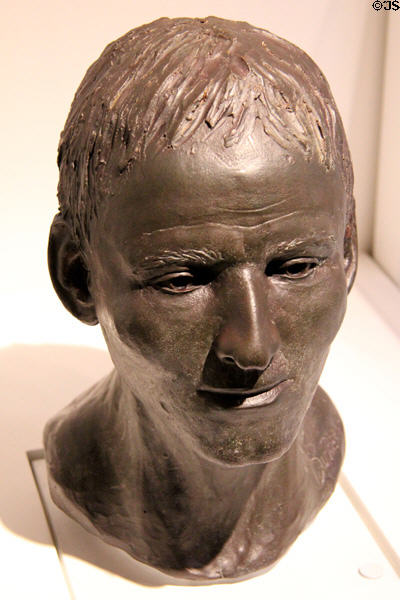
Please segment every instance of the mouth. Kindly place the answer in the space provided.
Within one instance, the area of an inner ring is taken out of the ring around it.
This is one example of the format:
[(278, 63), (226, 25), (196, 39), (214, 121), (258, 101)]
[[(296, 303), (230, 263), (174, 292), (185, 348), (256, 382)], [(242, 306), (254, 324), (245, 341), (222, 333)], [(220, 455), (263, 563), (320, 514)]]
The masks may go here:
[(280, 394), (292, 381), (288, 379), (283, 379), (271, 385), (248, 389), (244, 388), (220, 388), (203, 385), (198, 388), (198, 392), (203, 394), (215, 404), (216, 403), (221, 407), (227, 409), (249, 409), (269, 405), (275, 402)]

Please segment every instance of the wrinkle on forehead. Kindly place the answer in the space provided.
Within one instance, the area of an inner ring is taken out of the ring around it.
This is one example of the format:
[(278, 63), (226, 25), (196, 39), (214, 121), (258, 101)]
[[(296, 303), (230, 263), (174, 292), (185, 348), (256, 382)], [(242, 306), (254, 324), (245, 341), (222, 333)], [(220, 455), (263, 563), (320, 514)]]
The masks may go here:
[(287, 201), (286, 198), (270, 204), (268, 206), (264, 206), (253, 208), (244, 208), (246, 209), (236, 208), (220, 207), (221, 212), (226, 212), (242, 214), (262, 213), (271, 209), (279, 206)]
[(289, 213), (268, 219), (255, 225), (244, 225), (234, 224), (236, 225), (229, 224), (210, 222), (201, 222), (197, 224), (187, 225), (178, 225), (165, 228), (161, 228), (148, 232), (143, 232), (140, 237), (150, 237), (153, 235), (166, 232), (183, 231), (188, 231), (198, 229), (199, 226), (204, 227), (218, 228), (225, 229), (229, 231), (236, 230), (241, 231), (256, 231), (286, 218), (289, 218), (299, 213), (301, 211), (293, 211)]

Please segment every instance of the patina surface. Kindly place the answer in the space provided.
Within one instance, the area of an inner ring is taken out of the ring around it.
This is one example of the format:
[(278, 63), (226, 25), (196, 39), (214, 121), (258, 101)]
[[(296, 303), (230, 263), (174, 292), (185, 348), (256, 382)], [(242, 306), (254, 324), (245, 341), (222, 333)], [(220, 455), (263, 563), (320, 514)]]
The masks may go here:
[(49, 245), (49, 265), (54, 287), (66, 307), (85, 324), (100, 323), (116, 369), (47, 424), (44, 436), (50, 488), (54, 501), (82, 525), (139, 560), (171, 574), (204, 581), (240, 579), (271, 568), (320, 509), (334, 489), (343, 456), (344, 438), (340, 416), (317, 383), (331, 344), (342, 321), (356, 266), (356, 239), (351, 162), (342, 124), (325, 78), (311, 59), (296, 46), (251, 25), (210, 17), (206, 19), (162, 19), (133, 30), (109, 46), (89, 70), (77, 92), (59, 145), (60, 209), (52, 224)]

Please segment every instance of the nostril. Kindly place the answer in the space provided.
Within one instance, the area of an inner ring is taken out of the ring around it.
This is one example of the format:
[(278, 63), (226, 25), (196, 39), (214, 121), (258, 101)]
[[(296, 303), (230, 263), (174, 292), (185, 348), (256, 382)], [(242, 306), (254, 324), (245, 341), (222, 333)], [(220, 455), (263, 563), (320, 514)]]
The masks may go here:
[(232, 366), (244, 371), (263, 371), (269, 366), (273, 359), (275, 352), (271, 352), (268, 356), (258, 355), (254, 352), (249, 355), (245, 355), (241, 356), (239, 352), (237, 356), (232, 353), (228, 353), (216, 348), (215, 353), (221, 363), (228, 366)]
[(238, 357), (236, 358), (232, 355), (217, 351), (216, 353), (219, 359), (223, 364), (236, 367), (243, 371), (255, 371), (253, 370), (262, 371), (266, 369), (269, 365), (272, 359), (272, 355), (267, 365), (267, 363), (261, 360), (257, 361), (249, 360), (246, 361), (242, 360)]
[(230, 364), (235, 364), (236, 366), (236, 362), (233, 357), (229, 356), (221, 356), (221, 360), (223, 363)]

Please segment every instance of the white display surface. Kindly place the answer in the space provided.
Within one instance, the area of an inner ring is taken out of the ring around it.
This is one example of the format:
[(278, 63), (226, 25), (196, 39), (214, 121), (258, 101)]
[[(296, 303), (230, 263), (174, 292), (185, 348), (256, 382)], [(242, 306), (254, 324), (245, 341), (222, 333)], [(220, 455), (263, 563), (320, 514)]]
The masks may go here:
[(398, 227), (400, 219), (400, 204), (398, 198), (398, 192), (400, 181), (400, 174), (398, 166), (400, 151), (400, 113), (399, 109), (400, 93), (400, 72), (399, 67), (400, 37), (400, 21), (394, 13), (388, 17), (388, 24), (384, 68), (384, 78), (379, 160), (378, 165), (378, 178), (376, 192), (376, 204), (374, 224), (373, 249), (375, 258), (396, 283), (400, 286), (400, 237), (398, 231)]
[[(128, 556), (103, 544), (53, 507), (50, 512), (63, 560), (65, 576), (52, 540), (26, 453), (42, 446), (41, 433), (47, 419), (107, 372), (112, 366), (107, 354), (97, 349), (76, 346), (16, 345), (0, 349), (0, 377), (2, 384), (0, 455), (0, 475), (2, 486), (0, 497), (0, 545), (2, 572), (0, 580), (0, 598), (6, 600), (91, 600), (141, 598), (156, 594), (163, 600), (185, 593), (240, 597), (247, 593), (259, 598), (271, 596), (276, 600), (286, 600), (290, 598), (358, 600), (397, 600), (400, 596), (400, 487), (398, 461), (400, 454), (400, 400), (399, 387), (400, 341), (397, 311), (400, 301), (400, 292), (384, 276), (370, 259), (362, 257), (358, 280), (350, 296), (348, 309), (343, 326), (334, 343), (321, 382), (338, 407), (345, 424), (347, 443), (344, 484), (352, 502), (340, 486), (310, 528), (303, 534), (277, 566), (266, 575), (231, 585), (193, 586), (149, 585), (149, 569), (141, 565), (139, 583), (129, 580), (132, 563)], [(370, 575), (383, 574), (379, 579), (368, 579), (358, 574), (360, 570)]]

